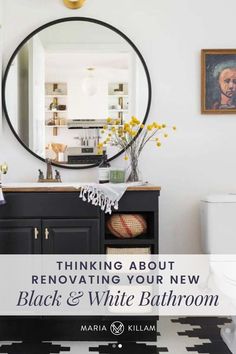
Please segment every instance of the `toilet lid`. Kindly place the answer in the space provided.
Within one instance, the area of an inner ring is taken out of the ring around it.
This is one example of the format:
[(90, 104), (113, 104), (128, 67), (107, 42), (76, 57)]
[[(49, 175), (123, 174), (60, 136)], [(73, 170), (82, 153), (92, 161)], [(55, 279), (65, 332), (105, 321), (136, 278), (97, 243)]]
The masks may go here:
[(236, 203), (236, 193), (230, 193), (228, 194), (221, 194), (211, 195), (207, 196), (201, 200), (202, 202), (213, 203)]

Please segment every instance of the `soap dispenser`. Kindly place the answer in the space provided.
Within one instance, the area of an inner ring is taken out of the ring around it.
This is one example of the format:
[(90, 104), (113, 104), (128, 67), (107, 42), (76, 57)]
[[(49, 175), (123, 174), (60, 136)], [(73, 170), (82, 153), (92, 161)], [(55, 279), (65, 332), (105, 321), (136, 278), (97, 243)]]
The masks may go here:
[(109, 183), (110, 179), (110, 164), (107, 159), (107, 156), (106, 151), (103, 151), (103, 156), (102, 161), (99, 166), (99, 183)]

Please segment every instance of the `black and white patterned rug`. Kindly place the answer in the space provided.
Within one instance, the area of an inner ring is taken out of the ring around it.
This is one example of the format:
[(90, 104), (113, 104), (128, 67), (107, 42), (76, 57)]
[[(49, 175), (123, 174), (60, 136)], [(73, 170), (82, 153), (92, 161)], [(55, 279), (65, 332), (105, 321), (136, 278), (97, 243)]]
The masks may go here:
[[(230, 354), (231, 352), (223, 341), (220, 334), (220, 330), (223, 325), (232, 321), (226, 318), (209, 317), (211, 318), (203, 317), (188, 317), (184, 318), (172, 319), (171, 322), (175, 324), (180, 325), (179, 330), (177, 328), (177, 335), (180, 337), (185, 338), (186, 344), (185, 351), (182, 353), (191, 352), (199, 353), (218, 354)], [(185, 326), (190, 326), (190, 329), (181, 328)]]
[[(225, 324), (231, 322), (229, 318), (205, 317), (185, 317), (177, 318), (161, 317), (158, 323), (158, 338), (156, 343), (148, 343), (148, 345), (154, 345), (158, 348), (157, 353), (162, 353), (167, 352), (171, 354), (205, 353), (206, 354), (231, 354), (231, 352), (223, 341), (220, 335), (220, 329)], [(107, 343), (79, 342), (65, 342), (61, 343), (54, 342), (55, 345), (63, 345), (64, 349), (63, 351), (67, 351), (65, 347), (70, 347), (70, 354), (85, 354), (89, 353), (89, 347), (98, 347), (98, 345), (107, 345)], [(56, 351), (50, 351), (50, 353), (59, 353), (60, 351), (58, 346)], [(36, 350), (35, 353), (45, 353), (44, 351)], [(18, 351), (11, 351), (10, 353), (18, 354)], [(27, 353), (23, 351), (19, 351), (19, 353)], [(4, 343), (0, 343), (1, 347)], [(122, 354), (122, 350), (118, 351)]]
[[(217, 318), (199, 317), (195, 318), (193, 317), (179, 318), (161, 317), (158, 323), (158, 331), (159, 333), (157, 343), (146, 343), (149, 344), (155, 344), (160, 349), (159, 353), (182, 354), (198, 353), (213, 354), (231, 354), (231, 352), (223, 341), (220, 335), (220, 329), (225, 324), (231, 322), (231, 320), (227, 318)], [(92, 348), (93, 343), (71, 344), (71, 353), (76, 354), (80, 353), (84, 354), (88, 354), (88, 346)], [(95, 348), (98, 343), (94, 343)]]
[(230, 354), (232, 353), (222, 339), (220, 333), (221, 328), (224, 324), (232, 322), (229, 318), (205, 317), (190, 317), (174, 318), (164, 317), (159, 319), (158, 328), (159, 334), (157, 342), (157, 347), (166, 348), (170, 354), (186, 354), (191, 352), (194, 353), (217, 354)]

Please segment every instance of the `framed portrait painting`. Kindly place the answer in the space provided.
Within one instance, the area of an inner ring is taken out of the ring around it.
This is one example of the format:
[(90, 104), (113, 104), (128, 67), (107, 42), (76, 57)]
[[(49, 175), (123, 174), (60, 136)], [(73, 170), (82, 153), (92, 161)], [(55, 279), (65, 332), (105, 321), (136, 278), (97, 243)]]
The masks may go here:
[(204, 49), (201, 54), (202, 68), (201, 111), (205, 114), (229, 114), (236, 113), (236, 49)]

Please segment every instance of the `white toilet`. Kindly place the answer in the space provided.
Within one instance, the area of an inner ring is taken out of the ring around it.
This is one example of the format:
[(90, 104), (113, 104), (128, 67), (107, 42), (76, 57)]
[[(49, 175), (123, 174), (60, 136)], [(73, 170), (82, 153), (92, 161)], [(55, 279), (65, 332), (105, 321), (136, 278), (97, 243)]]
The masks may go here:
[[(201, 201), (201, 221), (202, 233), (201, 231), (203, 252), (209, 254), (236, 254), (236, 194), (225, 194), (223, 195), (212, 195), (207, 197)], [(236, 317), (232, 316), (232, 323), (224, 326), (221, 331), (221, 335), (224, 341), (232, 353), (236, 354)], [(225, 283), (224, 290), (228, 288), (228, 292), (226, 295), (230, 298), (232, 294), (232, 283), (235, 288), (236, 286), (236, 269), (232, 272), (231, 268), (230, 274), (225, 276)]]

